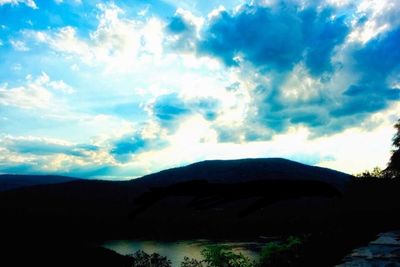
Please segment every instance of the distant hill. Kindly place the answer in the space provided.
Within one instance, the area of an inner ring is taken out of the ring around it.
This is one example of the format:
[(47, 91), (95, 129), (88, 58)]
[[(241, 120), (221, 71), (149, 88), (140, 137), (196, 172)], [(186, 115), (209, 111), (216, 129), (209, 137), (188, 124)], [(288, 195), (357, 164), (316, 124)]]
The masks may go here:
[(187, 166), (169, 169), (156, 173), (148, 175), (138, 179), (131, 180), (132, 183), (137, 183), (155, 186), (162, 186), (180, 182), (185, 182), (193, 180), (206, 180), (210, 182), (221, 183), (231, 183), (246, 182), (258, 180), (272, 180), (276, 179), (283, 180), (309, 180), (325, 182), (329, 184), (333, 185), (339, 189), (343, 189), (347, 182), (350, 181), (352, 176), (345, 173), (325, 168), (312, 166), (281, 158), (258, 158), (250, 159), (224, 160), (209, 160), (191, 164)]
[(81, 180), (69, 177), (51, 176), (1, 176), (0, 181), (3, 192), (0, 192), (0, 229), (7, 229), (2, 235), (3, 252), (14, 259), (25, 260), (19, 256), (21, 242), (29, 246), (31, 254), (37, 257), (39, 263), (45, 256), (41, 256), (44, 251), (55, 250), (54, 258), (62, 258), (57, 253), (73, 259), (81, 259), (80, 253), (75, 251), (77, 244), (90, 247), (94, 244), (100, 244), (105, 240), (139, 238), (151, 239), (220, 238), (236, 239), (279, 234), (296, 231), (313, 231), (331, 220), (334, 213), (331, 207), (341, 199), (346, 183), (351, 180), (352, 176), (332, 170), (310, 166), (284, 159), (275, 158), (269, 159), (217, 160), (199, 162), (186, 166), (167, 170), (126, 181)]
[(22, 187), (38, 185), (50, 184), (54, 184), (67, 182), (77, 180), (77, 178), (68, 177), (62, 176), (40, 175), (18, 175), (4, 174), (0, 176), (0, 192), (18, 188)]
[[(40, 176), (21, 176), (35, 181), (36, 186), (24, 186), (0, 192), (0, 229), (4, 229), (0, 243), (0, 250), (5, 257), (0, 258), (0, 266), (20, 266), (36, 264), (42, 266), (62, 266), (63, 261), (68, 266), (125, 266), (125, 259), (108, 251), (92, 249), (106, 240), (125, 239), (166, 240), (188, 239), (255, 240), (259, 237), (271, 237), (304, 234), (311, 238), (312, 263), (298, 266), (334, 266), (351, 248), (381, 229), (398, 229), (399, 222), (400, 181), (394, 179), (355, 179), (350, 175), (329, 169), (310, 166), (283, 159), (273, 158), (268, 159), (215, 160), (199, 162), (186, 166), (167, 170), (126, 181), (81, 180), (68, 177)], [(105, 263), (109, 261), (121, 261), (122, 265)], [(92, 263), (83, 264), (83, 256)], [(13, 260), (15, 264), (9, 265), (9, 260)], [(21, 250), (21, 244), (28, 249)], [(99, 261), (104, 264), (91, 264)], [(327, 264), (327, 258), (332, 260)]]
[[(265, 199), (260, 207), (262, 209), (266, 203), (275, 203), (291, 199), (298, 199), (303, 197), (324, 196), (330, 198), (337, 194), (333, 191), (344, 191), (345, 185), (352, 179), (350, 175), (329, 169), (311, 166), (280, 158), (264, 159), (216, 160), (199, 162), (183, 167), (170, 169), (138, 178), (126, 181), (81, 180), (69, 177), (55, 176), (22, 176), (14, 175), (2, 176), (0, 180), (2, 191), (12, 188), (16, 189), (0, 193), (0, 215), (3, 209), (11, 213), (16, 209), (27, 214), (35, 214), (39, 211), (47, 215), (74, 218), (78, 220), (85, 218), (109, 219), (115, 216), (127, 219), (134, 209), (138, 208), (137, 201), (142, 195), (152, 191), (176, 185), (180, 188), (182, 183), (184, 189), (177, 192), (174, 188), (162, 191), (166, 197), (157, 196), (150, 203), (162, 203), (177, 199), (181, 196), (187, 199), (207, 196), (213, 198), (217, 198), (224, 203), (239, 201), (242, 206), (239, 211), (239, 204), (235, 208), (239, 213), (248, 206), (247, 199), (261, 197)], [(175, 212), (177, 203), (173, 203), (168, 209)], [(210, 184), (206, 185), (201, 182), (199, 186), (190, 182), (203, 181)], [(155, 208), (147, 211), (158, 213), (156, 204)], [(333, 189), (328, 189), (319, 183), (325, 184)], [(231, 192), (229, 197), (225, 192)], [(163, 201), (155, 201), (159, 198)]]

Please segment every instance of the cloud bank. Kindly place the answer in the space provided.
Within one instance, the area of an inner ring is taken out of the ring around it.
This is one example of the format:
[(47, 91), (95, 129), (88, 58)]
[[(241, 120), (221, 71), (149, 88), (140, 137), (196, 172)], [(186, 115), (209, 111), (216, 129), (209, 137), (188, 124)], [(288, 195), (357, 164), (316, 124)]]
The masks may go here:
[[(147, 3), (58, 1), (39, 2), (40, 8), (32, 1), (0, 1), (0, 115), (0, 152), (0, 172), (31, 173), (56, 173), (90, 177), (127, 178), (199, 160), (218, 158), (263, 157), (281, 156), (316, 165), (327, 166), (354, 173), (378, 165), (383, 167), (390, 154), (391, 127), (400, 112), (400, 20), (397, 15), (400, 5), (395, 0), (323, 1), (254, 1), (247, 3), (220, 1), (216, 3), (167, 1)], [(372, 153), (357, 140), (366, 141), (372, 137), (375, 143), (369, 146), (377, 153)]]

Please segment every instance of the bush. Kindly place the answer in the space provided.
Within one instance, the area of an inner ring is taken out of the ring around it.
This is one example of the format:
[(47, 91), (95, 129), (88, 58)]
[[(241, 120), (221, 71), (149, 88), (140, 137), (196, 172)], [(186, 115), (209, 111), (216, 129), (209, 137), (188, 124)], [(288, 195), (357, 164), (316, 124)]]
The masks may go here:
[(181, 263), (181, 267), (203, 267), (202, 261), (199, 261), (195, 259), (191, 259), (188, 257), (184, 257), (183, 263), (182, 261)]
[(154, 253), (150, 255), (141, 250), (140, 250), (135, 253), (131, 255), (130, 255), (133, 259), (133, 263), (134, 261), (133, 267), (171, 267), (171, 261), (166, 258), (166, 257), (162, 256), (157, 253)]
[(253, 266), (253, 262), (247, 257), (246, 257), (241, 253), (238, 254), (234, 253), (230, 247), (223, 245), (212, 245), (214, 246), (209, 246), (202, 250), (201, 254), (204, 258), (204, 261), (207, 265), (207, 267), (249, 267)]
[(375, 167), (372, 171), (366, 170), (364, 172), (354, 175), (358, 178), (365, 178), (369, 179), (376, 178), (387, 178), (387, 173), (383, 170), (378, 167)]
[(258, 267), (277, 266), (288, 267), (297, 266), (297, 263), (300, 256), (300, 247), (303, 242), (299, 237), (289, 236), (285, 242), (271, 242), (264, 246), (260, 254), (260, 258), (256, 265)]

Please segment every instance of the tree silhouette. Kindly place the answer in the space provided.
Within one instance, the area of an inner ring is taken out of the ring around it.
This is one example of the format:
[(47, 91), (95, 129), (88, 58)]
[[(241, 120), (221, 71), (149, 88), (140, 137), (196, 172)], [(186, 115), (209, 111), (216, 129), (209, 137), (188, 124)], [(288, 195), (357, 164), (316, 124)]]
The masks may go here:
[(394, 126), (397, 131), (394, 136), (393, 139), (393, 144), (394, 150), (392, 151), (392, 155), (388, 164), (388, 166), (385, 171), (388, 173), (389, 177), (394, 178), (399, 177), (400, 175), (400, 118)]
[(202, 261), (200, 261), (196, 259), (190, 258), (185, 256), (183, 261), (181, 263), (181, 267), (203, 267)]
[(205, 263), (207, 267), (253, 267), (254, 265), (252, 261), (241, 253), (238, 254), (234, 252), (229, 246), (225, 245), (212, 245), (208, 246), (201, 251)]
[(162, 256), (157, 253), (149, 254), (141, 250), (139, 250), (133, 254), (129, 255), (129, 256), (133, 258), (133, 267), (171, 267), (171, 261), (165, 257)]

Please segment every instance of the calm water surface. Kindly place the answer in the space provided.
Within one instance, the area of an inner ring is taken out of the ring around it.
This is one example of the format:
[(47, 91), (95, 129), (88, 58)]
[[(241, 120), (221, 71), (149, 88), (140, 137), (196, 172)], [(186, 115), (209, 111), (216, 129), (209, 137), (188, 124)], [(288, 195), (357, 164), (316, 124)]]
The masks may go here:
[(179, 267), (185, 256), (191, 258), (202, 259), (200, 252), (207, 245), (223, 244), (232, 247), (235, 251), (240, 252), (252, 259), (256, 259), (262, 245), (261, 243), (251, 242), (218, 242), (206, 240), (187, 240), (171, 242), (157, 241), (120, 240), (106, 242), (103, 246), (116, 252), (123, 255), (132, 254), (139, 250), (142, 250), (149, 254), (153, 253), (157, 253), (170, 259), (173, 267)]

